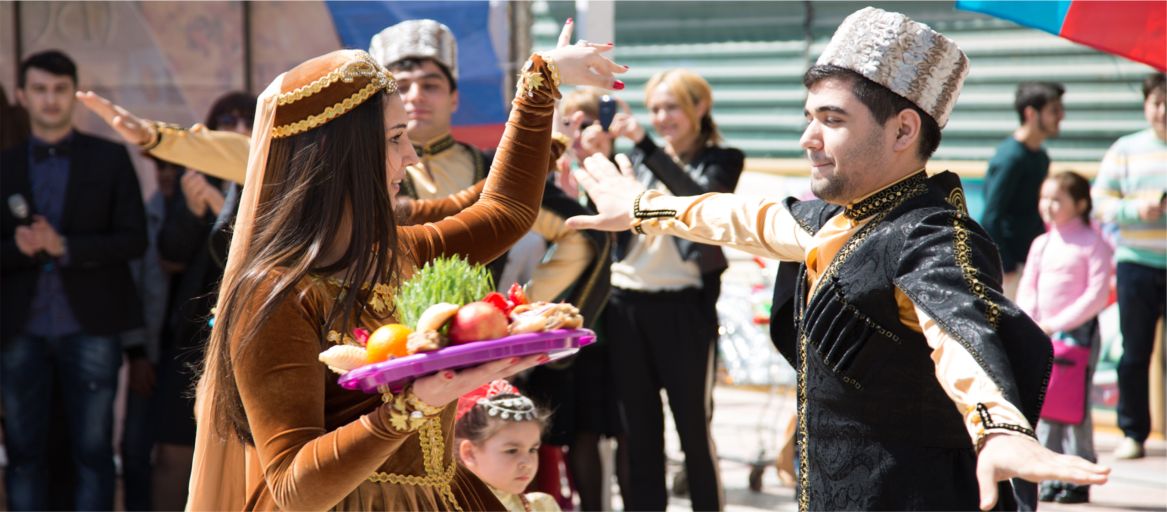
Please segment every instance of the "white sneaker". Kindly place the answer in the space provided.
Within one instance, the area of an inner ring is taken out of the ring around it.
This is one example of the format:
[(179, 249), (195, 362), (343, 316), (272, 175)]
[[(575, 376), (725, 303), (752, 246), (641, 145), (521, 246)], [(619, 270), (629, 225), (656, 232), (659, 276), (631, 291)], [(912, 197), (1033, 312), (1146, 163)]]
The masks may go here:
[(1145, 455), (1144, 445), (1128, 437), (1124, 437), (1114, 451), (1114, 456), (1118, 459), (1136, 459), (1143, 458)]

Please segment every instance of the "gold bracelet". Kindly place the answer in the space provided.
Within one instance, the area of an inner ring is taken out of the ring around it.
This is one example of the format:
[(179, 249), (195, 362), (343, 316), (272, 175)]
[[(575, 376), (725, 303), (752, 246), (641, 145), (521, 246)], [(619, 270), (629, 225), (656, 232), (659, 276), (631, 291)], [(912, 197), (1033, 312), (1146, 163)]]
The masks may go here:
[(413, 394), (411, 385), (395, 395), (385, 385), (379, 389), (382, 393), (382, 401), (389, 406), (389, 417), (392, 427), (402, 432), (412, 432), (417, 430), (429, 420), (441, 413), (444, 407), (434, 407), (424, 403)]
[(143, 151), (149, 151), (157, 147), (160, 143), (162, 139), (162, 133), (160, 123), (155, 122), (151, 122), (146, 124), (152, 136), (144, 143), (139, 145)]
[(406, 398), (406, 402), (416, 411), (420, 411), (423, 415), (431, 417), (438, 415), (444, 410), (444, 407), (435, 407), (426, 403), (416, 396), (412, 391), (412, 387), (409, 387)]
[[(551, 82), (549, 89), (554, 97), (560, 83), (558, 69), (553, 60), (542, 53), (535, 53), (524, 65), (516, 82), (517, 94), (529, 97), (534, 97), (534, 91), (547, 85), (548, 74)], [(544, 69), (540, 69), (536, 60), (541, 63)]]
[(561, 82), (559, 70), (557, 65), (553, 58), (548, 53), (540, 52), (538, 54), (544, 62), (551, 77), (552, 83), (555, 88), (559, 88)]

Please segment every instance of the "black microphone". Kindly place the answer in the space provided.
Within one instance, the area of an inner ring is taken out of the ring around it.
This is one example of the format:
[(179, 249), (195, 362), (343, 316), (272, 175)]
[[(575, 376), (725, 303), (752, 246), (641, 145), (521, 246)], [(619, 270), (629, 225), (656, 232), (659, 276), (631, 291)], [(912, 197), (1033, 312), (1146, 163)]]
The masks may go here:
[[(9, 209), (19, 225), (26, 226), (30, 226), (33, 222), (30, 213), (30, 207), (27, 201), (23, 195), (18, 193), (9, 196), (7, 200)], [(42, 249), (35, 253), (33, 256), (37, 263), (42, 265), (50, 262), (52, 258)]]

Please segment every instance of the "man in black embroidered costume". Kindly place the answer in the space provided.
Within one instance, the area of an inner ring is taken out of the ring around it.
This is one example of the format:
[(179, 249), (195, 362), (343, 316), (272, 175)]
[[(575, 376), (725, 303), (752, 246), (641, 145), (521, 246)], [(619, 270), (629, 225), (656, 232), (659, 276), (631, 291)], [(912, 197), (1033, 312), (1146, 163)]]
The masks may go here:
[(797, 271), (781, 272), (775, 300), (775, 344), (798, 371), (799, 509), (964, 509), (1018, 506), (1005, 480), (1016, 477), (1032, 481), (1067, 478), (1082, 483), (1104, 483), (1109, 469), (1043, 449), (1032, 436), (1051, 366), (1051, 347), (1041, 330), (1001, 293), (1000, 257), (982, 228), (967, 216), (959, 178), (947, 171), (929, 177), (925, 170), (968, 71), (968, 60), (950, 39), (901, 15), (868, 7), (847, 17), (803, 81), (809, 90), (805, 113), (808, 125), (800, 141), (812, 165), (811, 186), (819, 200), (805, 201), (737, 197), (726, 193), (672, 198), (636, 187), (625, 158), (619, 171), (604, 158), (590, 158), (578, 178), (598, 204), (600, 215), (568, 220), (575, 227), (674, 235), (699, 242), (725, 245), (799, 264)]

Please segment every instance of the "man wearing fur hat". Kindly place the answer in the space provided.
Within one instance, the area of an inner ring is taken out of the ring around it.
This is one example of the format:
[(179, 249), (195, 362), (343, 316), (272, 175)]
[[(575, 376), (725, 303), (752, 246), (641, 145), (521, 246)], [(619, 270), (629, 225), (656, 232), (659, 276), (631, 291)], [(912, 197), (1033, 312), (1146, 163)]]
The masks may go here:
[(458, 90), (457, 43), (449, 27), (434, 20), (408, 20), (386, 28), (371, 39), (369, 53), (394, 75), (409, 118), (408, 133), (420, 160), (419, 164), (408, 168), (406, 180), (402, 184), (402, 193), (416, 199), (442, 198), (466, 188), (485, 177), (489, 163), (479, 151), (471, 145), (456, 141), (451, 134), (451, 119), (459, 104)]
[(968, 70), (968, 59), (950, 39), (900, 14), (868, 7), (847, 17), (803, 82), (809, 90), (804, 111), (808, 124), (800, 141), (811, 164), (811, 186), (818, 199), (809, 201), (744, 198), (725, 193), (672, 198), (638, 187), (626, 158), (618, 169), (602, 157), (589, 158), (578, 178), (599, 206), (600, 215), (569, 219), (573, 227), (672, 235), (704, 243), (726, 245), (784, 261), (774, 303), (775, 345), (798, 370), (799, 509), (967, 509), (1017, 506), (1005, 480), (1016, 477), (1032, 481), (1067, 478), (1082, 483), (1104, 483), (1109, 470), (1081, 459), (1049, 452), (1032, 435), (1050, 372), (1051, 346), (1039, 327), (1002, 295), (1000, 258), (985, 231), (968, 216), (958, 176), (945, 171), (930, 176), (926, 170)]

